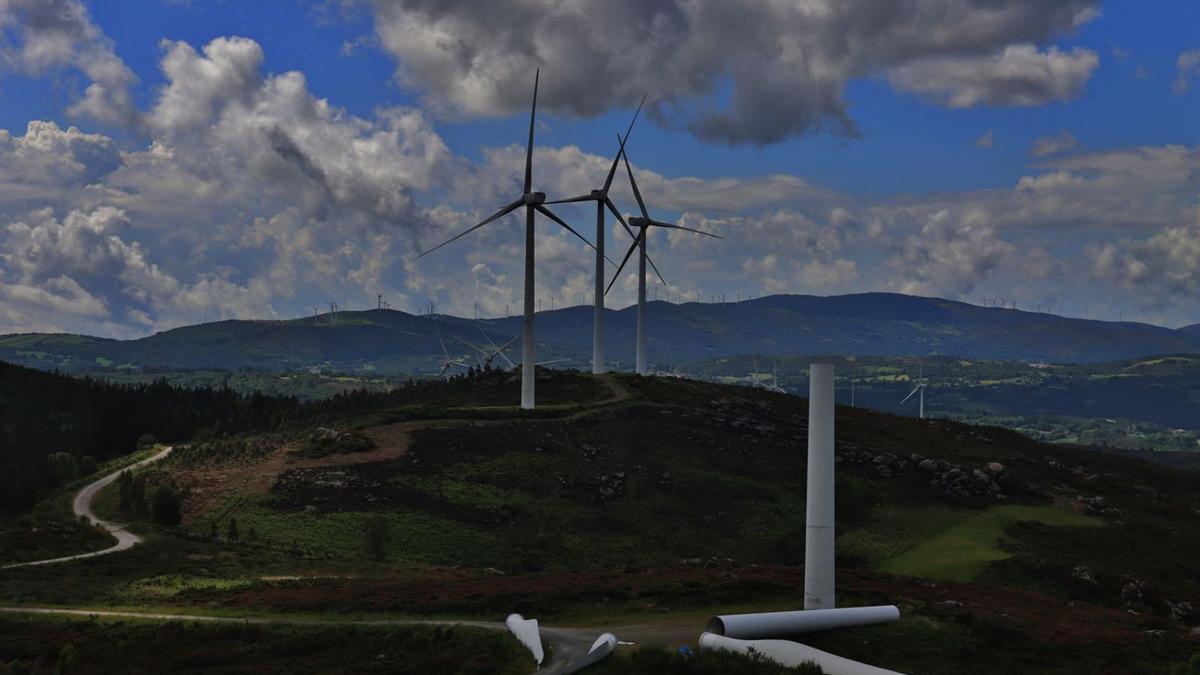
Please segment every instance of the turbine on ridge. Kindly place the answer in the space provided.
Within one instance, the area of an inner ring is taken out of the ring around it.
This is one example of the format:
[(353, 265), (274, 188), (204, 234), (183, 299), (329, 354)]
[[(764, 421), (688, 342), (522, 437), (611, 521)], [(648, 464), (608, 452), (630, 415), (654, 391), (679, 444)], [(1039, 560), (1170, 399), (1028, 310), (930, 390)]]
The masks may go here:
[(538, 84), (540, 77), (540, 68), (535, 74), (535, 83), (528, 136), (523, 188), (523, 195), (474, 226), (418, 256), (423, 257), (493, 222), (523, 206), (526, 212), (525, 235), (525, 268), (522, 375), (521, 408), (534, 409), (535, 397), (534, 292), (535, 264), (534, 232), (535, 211), (550, 219), (593, 248), (595, 247), (565, 222), (544, 206), (546, 199), (545, 192), (532, 192), (532, 160)]
[(647, 261), (646, 244), (648, 229), (654, 227), (683, 230), (719, 239), (723, 237), (696, 229), (652, 219), (649, 214), (631, 169), (626, 152), (622, 151), (621, 156), (627, 171), (632, 190), (642, 215), (629, 219), (629, 223), (639, 231), (607, 289), (606, 293), (619, 276), (621, 271), (635, 250), (639, 250), (639, 272), (638, 305), (636, 331), (637, 337), (635, 367), (636, 374), (646, 375), (645, 342), (646, 267)]

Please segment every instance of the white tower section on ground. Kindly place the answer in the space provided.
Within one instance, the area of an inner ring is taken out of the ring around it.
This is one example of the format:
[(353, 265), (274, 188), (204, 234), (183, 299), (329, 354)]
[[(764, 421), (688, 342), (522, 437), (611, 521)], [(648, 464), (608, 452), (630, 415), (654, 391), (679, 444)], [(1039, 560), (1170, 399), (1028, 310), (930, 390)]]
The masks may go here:
[(830, 364), (812, 364), (810, 371), (809, 423), (808, 444), (804, 598), (804, 609), (831, 609), (835, 607), (835, 580), (834, 437), (834, 367)]

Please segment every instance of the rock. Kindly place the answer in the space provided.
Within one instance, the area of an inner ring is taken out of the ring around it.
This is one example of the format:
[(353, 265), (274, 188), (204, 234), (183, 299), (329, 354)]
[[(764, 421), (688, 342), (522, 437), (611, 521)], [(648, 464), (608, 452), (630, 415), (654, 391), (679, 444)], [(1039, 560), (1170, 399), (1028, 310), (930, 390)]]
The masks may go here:
[(1176, 621), (1183, 621), (1188, 619), (1195, 614), (1195, 608), (1191, 603), (1186, 601), (1174, 602), (1167, 600), (1165, 604), (1167, 605), (1168, 611), (1172, 619)]
[(932, 460), (928, 459), (924, 459), (917, 464), (917, 468), (922, 471), (927, 472), (931, 472), (936, 471), (938, 467), (936, 462)]
[(1071, 576), (1076, 579), (1083, 582), (1094, 585), (1098, 583), (1093, 572), (1085, 565), (1081, 564), (1074, 567), (1071, 573)]
[(1003, 473), (1005, 469), (1004, 465), (998, 462), (989, 462), (985, 467), (986, 471), (994, 475), (999, 475)]
[(949, 608), (960, 609), (964, 608), (964, 604), (960, 601), (954, 600), (947, 600), (940, 603), (945, 607)]
[(1151, 629), (1143, 632), (1144, 636), (1154, 638), (1159, 638), (1164, 637), (1167, 633), (1167, 631), (1163, 629)]
[(1121, 590), (1121, 598), (1128, 602), (1140, 601), (1144, 599), (1144, 592), (1145, 584), (1140, 580), (1134, 579), (1124, 584)]
[(1196, 626), (1190, 629), (1190, 636), (1200, 638), (1200, 626)]

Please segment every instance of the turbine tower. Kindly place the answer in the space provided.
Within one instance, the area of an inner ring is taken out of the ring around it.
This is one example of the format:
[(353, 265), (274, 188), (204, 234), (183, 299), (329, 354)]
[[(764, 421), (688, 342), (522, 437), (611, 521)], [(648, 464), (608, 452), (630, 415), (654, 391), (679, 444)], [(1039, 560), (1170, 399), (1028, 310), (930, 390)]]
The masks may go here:
[(915, 394), (919, 394), (919, 419), (925, 419), (925, 393), (926, 383), (923, 377), (923, 366), (919, 366), (919, 374), (916, 386), (905, 398), (901, 400), (900, 405), (906, 403)]
[[(635, 250), (639, 250), (639, 271), (638, 304), (636, 330), (637, 338), (636, 349), (635, 370), (638, 375), (646, 375), (645, 341), (647, 237), (649, 227), (656, 227), (683, 230), (719, 239), (720, 236), (699, 230), (661, 221), (651, 219), (636, 182), (626, 153), (622, 152), (622, 159), (625, 165), (634, 195), (642, 215), (629, 219), (630, 224), (639, 230), (638, 234), (609, 285), (609, 290), (619, 276), (621, 271)], [(666, 285), (660, 274), (659, 279)]]
[(591, 243), (543, 205), (546, 201), (545, 192), (532, 192), (532, 160), (537, 93), (540, 74), (540, 68), (535, 74), (535, 83), (528, 136), (523, 188), (523, 194), (517, 199), (474, 226), (418, 256), (423, 257), (524, 206), (526, 211), (525, 228), (525, 266), (521, 408), (533, 410), (535, 403), (535, 387), (534, 304), (535, 259), (534, 238), (535, 212), (541, 213), (592, 247)]
[(630, 133), (646, 98), (643, 97), (623, 138), (618, 137), (619, 147), (602, 188), (592, 190), (587, 194), (565, 199), (546, 202), (550, 204), (570, 203), (592, 201), (596, 203), (595, 281), (592, 374), (601, 374), (605, 372), (605, 361), (603, 327), (604, 299), (605, 225), (605, 208), (609, 209), (630, 235), (635, 237), (631, 229), (608, 195), (616, 171)]

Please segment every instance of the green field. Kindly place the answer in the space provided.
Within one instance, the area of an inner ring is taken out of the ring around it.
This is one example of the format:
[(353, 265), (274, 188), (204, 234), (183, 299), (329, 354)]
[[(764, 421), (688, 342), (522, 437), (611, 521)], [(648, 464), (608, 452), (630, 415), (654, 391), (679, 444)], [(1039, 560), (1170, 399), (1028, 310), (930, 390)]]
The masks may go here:
[(1104, 521), (1061, 508), (1050, 506), (1006, 505), (989, 508), (981, 512), (963, 514), (951, 525), (905, 550), (880, 562), (877, 569), (894, 574), (960, 581), (974, 580), (989, 563), (1014, 557), (1004, 546), (1009, 540), (1005, 530), (1008, 526), (1018, 522), (1033, 522), (1056, 527), (1095, 527), (1104, 525)]

